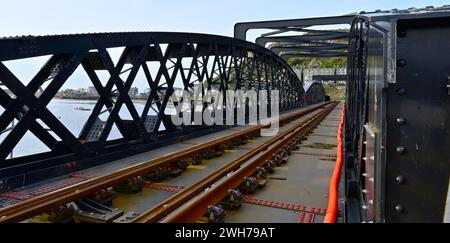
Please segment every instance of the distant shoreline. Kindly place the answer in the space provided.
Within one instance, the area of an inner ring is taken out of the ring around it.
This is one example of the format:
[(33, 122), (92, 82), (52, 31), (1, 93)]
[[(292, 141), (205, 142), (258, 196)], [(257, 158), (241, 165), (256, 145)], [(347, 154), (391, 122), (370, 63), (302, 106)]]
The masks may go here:
[[(67, 100), (97, 100), (101, 98), (99, 97), (67, 97), (55, 96), (56, 99)], [(131, 98), (133, 100), (140, 100), (144, 101), (148, 99), (144, 97), (141, 98), (137, 97)]]
[[(79, 98), (59, 97), (55, 97), (55, 99), (60, 100), (64, 100), (71, 101), (69, 100), (80, 101), (96, 101), (100, 98), (98, 97), (93, 97)], [(131, 98), (132, 101), (134, 101), (138, 102), (142, 104), (145, 104), (147, 100), (146, 98)], [(170, 109), (171, 109), (175, 108), (173, 104), (173, 103), (168, 102), (166, 107)]]

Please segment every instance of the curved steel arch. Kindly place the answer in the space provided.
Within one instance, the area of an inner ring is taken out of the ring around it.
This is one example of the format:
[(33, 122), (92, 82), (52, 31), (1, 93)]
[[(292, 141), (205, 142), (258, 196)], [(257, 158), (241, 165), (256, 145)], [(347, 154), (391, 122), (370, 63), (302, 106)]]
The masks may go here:
[[(303, 106), (303, 85), (289, 65), (273, 52), (255, 44), (241, 40), (214, 35), (182, 33), (148, 32), (81, 34), (53, 36), (32, 36), (0, 39), (0, 82), (5, 89), (0, 89), (0, 105), (5, 109), (0, 117), (0, 130), (6, 134), (0, 145), (0, 179), (15, 175), (56, 166), (73, 161), (91, 161), (100, 157), (106, 160), (107, 155), (119, 151), (123, 156), (155, 148), (154, 144), (167, 138), (210, 129), (203, 124), (194, 128), (177, 126), (171, 123), (167, 110), (167, 106), (175, 89), (191, 90), (194, 84), (200, 84), (208, 90), (215, 86), (221, 91), (232, 89), (257, 90), (271, 90), (278, 89), (280, 93), (280, 112)], [(46, 107), (76, 69), (82, 67), (100, 96), (79, 136), (75, 135)], [(3, 62), (40, 56), (51, 56), (28, 84), (19, 79)], [(27, 131), (30, 131), (49, 148), (50, 152), (23, 157), (6, 159)], [(143, 112), (139, 114), (128, 94), (140, 69), (144, 72), (150, 91)], [(108, 50), (117, 47), (124, 47), (118, 62), (114, 63)], [(107, 139), (115, 123), (123, 138), (114, 140)], [(101, 83), (97, 70), (106, 71), (110, 77), (105, 84)], [(124, 119), (118, 114), (122, 107), (126, 108), (131, 116), (131, 120)], [(156, 74), (151, 75), (150, 62), (158, 66)], [(6, 130), (13, 120), (19, 121), (8, 131)], [(107, 120), (100, 120), (100, 114), (108, 114)], [(175, 87), (176, 81), (181, 81), (181, 87)], [(45, 83), (46, 87), (42, 92), (37, 92)], [(152, 108), (157, 115), (148, 114)], [(48, 128), (44, 128), (38, 119), (42, 121)], [(127, 149), (132, 151), (125, 153)]]

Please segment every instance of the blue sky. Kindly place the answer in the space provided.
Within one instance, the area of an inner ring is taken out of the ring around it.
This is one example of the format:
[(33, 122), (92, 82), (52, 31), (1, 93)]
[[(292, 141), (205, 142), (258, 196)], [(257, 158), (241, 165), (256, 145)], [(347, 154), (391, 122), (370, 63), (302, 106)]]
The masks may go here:
[(422, 7), (431, 5), (440, 6), (450, 3), (450, 1), (436, 0), (432, 1), (414, 0), (262, 0), (125, 0), (78, 0), (74, 1), (48, 0), (10, 0), (2, 2), (2, 13), (0, 17), (0, 36), (40, 34), (74, 33), (116, 31), (175, 31), (200, 32), (224, 35), (232, 35), (234, 22), (246, 21), (323, 16), (348, 14), (355, 11), (414, 7)]
[[(197, 32), (232, 36), (234, 23), (242, 21), (249, 21), (279, 19), (300, 18), (339, 15), (365, 10), (388, 9), (396, 8), (401, 9), (412, 7), (439, 6), (450, 4), (449, 0), (445, 1), (439, 0), (430, 1), (412, 0), (264, 0), (113, 0), (78, 0), (74, 1), (48, 0), (8, 0), (2, 2), (2, 12), (0, 16), (0, 36), (33, 35), (100, 32), (135, 31), (166, 31)], [(34, 73), (33, 69), (39, 68), (38, 61), (29, 62), (32, 67), (18, 63), (11, 63), (7, 64), (21, 80), (29, 80)], [(65, 87), (76, 88), (91, 85), (91, 83), (80, 76), (75, 76), (76, 81), (73, 85), (68, 83)]]

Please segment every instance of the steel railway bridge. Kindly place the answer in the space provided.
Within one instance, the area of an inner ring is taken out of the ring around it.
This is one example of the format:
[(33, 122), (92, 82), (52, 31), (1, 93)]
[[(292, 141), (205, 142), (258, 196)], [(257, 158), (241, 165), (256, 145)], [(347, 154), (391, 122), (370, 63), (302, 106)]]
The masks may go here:
[[(227, 90), (257, 91), (257, 106), (279, 106), (283, 125), (306, 115), (305, 109), (315, 115), (288, 129), (279, 140), (268, 140), (253, 152), (253, 157), (269, 148), (270, 154), (262, 154), (260, 159), (269, 170), (271, 163), (284, 160), (309, 133), (337, 106), (329, 102), (321, 83), (315, 83), (305, 90), (303, 81), (288, 64), (288, 59), (296, 58), (346, 57), (348, 61), (346, 102), (341, 151), (342, 165), (338, 163), (334, 169), (339, 183), (334, 185), (339, 192), (328, 206), (335, 204), (335, 212), (340, 222), (443, 222), (448, 192), (450, 164), (448, 114), (450, 91), (450, 64), (443, 53), (450, 50), (450, 7), (380, 11), (330, 17), (237, 23), (234, 38), (212, 35), (187, 33), (143, 32), (10, 37), (0, 39), (0, 103), (2, 107), (0, 121), (0, 198), (46, 180), (74, 173), (177, 144), (239, 127), (231, 125), (207, 125), (205, 121), (194, 121), (195, 113), (208, 111), (209, 102), (191, 103), (188, 124), (176, 125), (171, 119), (173, 104), (176, 108), (185, 101), (173, 94), (178, 90), (193, 92), (195, 86), (203, 87), (201, 95), (213, 90), (224, 92), (215, 114), (225, 121), (229, 115), (222, 106), (227, 102)], [(253, 128), (214, 142), (144, 163), (100, 177), (69, 185), (77, 188), (78, 194), (60, 187), (0, 208), (0, 221), (13, 222), (22, 220), (75, 200), (80, 208), (89, 208), (82, 199), (96, 192), (155, 171), (161, 173), (175, 163), (180, 170), (186, 161), (195, 164), (195, 155), (227, 150), (219, 145), (244, 138), (253, 137), (260, 131)], [(231, 166), (207, 177), (211, 184), (195, 184), (163, 202), (173, 210), (184, 207), (186, 211), (171, 215), (161, 207), (156, 207), (136, 217), (135, 222), (170, 222), (187, 221), (196, 211), (200, 217), (208, 205), (199, 206), (204, 202), (214, 203), (227, 196), (225, 185), (222, 192), (201, 194), (195, 206), (183, 204), (230, 172), (245, 176), (244, 181), (226, 181), (228, 189), (253, 182), (247, 177), (264, 164), (246, 168), (242, 163), (252, 157), (247, 154)], [(81, 72), (91, 82), (99, 97), (78, 134), (74, 134), (48, 106), (55, 96), (74, 74)], [(46, 58), (45, 63), (29, 81), (19, 78), (7, 64), (37, 57)], [(10, 156), (26, 133), (31, 133), (48, 148), (46, 152), (17, 157)], [(139, 78), (145, 82), (150, 91), (141, 110), (136, 109), (136, 102), (130, 95), (130, 89)], [(247, 31), (264, 32), (253, 42), (247, 41)], [(279, 102), (259, 91), (279, 90)], [(247, 111), (244, 123), (248, 124), (252, 118), (248, 111), (251, 102), (248, 98), (243, 104)], [(116, 128), (120, 138), (110, 138)], [(120, 54), (116, 61), (112, 53), (118, 50)], [(262, 119), (264, 114), (256, 113), (256, 120)], [(347, 27), (327, 28), (335, 25)], [(237, 98), (233, 97), (232, 102), (237, 104)], [(341, 80), (342, 76), (329, 78)], [(237, 108), (231, 112), (237, 115)]]

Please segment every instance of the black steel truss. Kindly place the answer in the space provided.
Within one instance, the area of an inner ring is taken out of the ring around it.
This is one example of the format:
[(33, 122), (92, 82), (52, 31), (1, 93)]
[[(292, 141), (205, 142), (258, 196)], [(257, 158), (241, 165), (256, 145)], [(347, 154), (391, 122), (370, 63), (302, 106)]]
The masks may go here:
[[(0, 118), (0, 131), (6, 135), (0, 145), (0, 179), (67, 163), (72, 161), (93, 159), (119, 150), (130, 144), (150, 144), (161, 139), (161, 136), (189, 130), (194, 128), (173, 125), (166, 107), (171, 101), (176, 105), (182, 100), (173, 100), (172, 95), (176, 88), (191, 91), (196, 84), (203, 85), (207, 91), (213, 88), (223, 91), (232, 89), (255, 90), (269, 90), (278, 89), (280, 93), (280, 112), (303, 106), (303, 85), (294, 72), (279, 56), (264, 48), (246, 41), (212, 35), (177, 33), (148, 32), (146, 33), (116, 33), (7, 38), (0, 39), (0, 105), (5, 109)], [(100, 97), (96, 103), (80, 134), (76, 136), (46, 107), (65, 83), (78, 67), (82, 67), (95, 88)], [(3, 62), (47, 55), (51, 56), (26, 86)], [(49, 148), (50, 152), (15, 158), (7, 158), (28, 130)], [(140, 69), (144, 72), (150, 91), (143, 112), (139, 115), (128, 93)], [(108, 50), (115, 47), (124, 47), (119, 59), (115, 65)], [(112, 140), (107, 138), (115, 124), (123, 138)], [(106, 84), (102, 84), (97, 72), (101, 70), (110, 74)], [(127, 121), (118, 114), (122, 107), (127, 109), (132, 119)], [(151, 72), (149, 64), (160, 66), (155, 75)], [(182, 87), (175, 87), (176, 80), (181, 80)], [(102, 121), (99, 116), (108, 113), (107, 119)], [(15, 119), (17, 122), (14, 127), (7, 129)], [(42, 92), (37, 92), (44, 87), (44, 83), (48, 84)], [(48, 128), (44, 128), (38, 120), (42, 121)], [(156, 115), (150, 115), (150, 110), (155, 111)], [(204, 110), (207, 104), (203, 103)]]
[[(246, 39), (247, 30), (264, 29), (270, 29), (274, 31), (264, 33), (254, 41), (261, 46), (267, 47), (279, 55), (285, 60), (292, 58), (336, 57), (347, 57), (349, 33), (341, 31), (316, 29), (310, 29), (310, 27), (341, 24), (348, 24), (350, 25), (355, 16), (352, 15), (341, 16), (318, 18), (266, 21), (237, 23), (235, 26), (235, 37), (241, 39)], [(282, 35), (287, 33), (299, 33), (291, 35)]]

